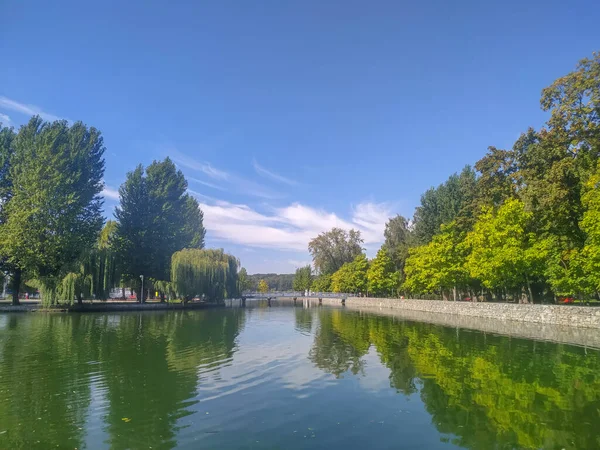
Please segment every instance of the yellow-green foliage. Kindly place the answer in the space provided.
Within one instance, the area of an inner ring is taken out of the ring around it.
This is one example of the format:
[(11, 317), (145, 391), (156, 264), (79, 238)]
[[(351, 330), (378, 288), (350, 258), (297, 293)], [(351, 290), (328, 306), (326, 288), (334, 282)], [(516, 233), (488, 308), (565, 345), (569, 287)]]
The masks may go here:
[(361, 253), (350, 263), (346, 263), (331, 276), (331, 290), (334, 292), (352, 293), (365, 292), (367, 287), (367, 272), (369, 263), (365, 255)]
[(267, 282), (263, 279), (261, 279), (258, 284), (258, 291), (262, 293), (265, 293), (269, 291), (269, 286)]

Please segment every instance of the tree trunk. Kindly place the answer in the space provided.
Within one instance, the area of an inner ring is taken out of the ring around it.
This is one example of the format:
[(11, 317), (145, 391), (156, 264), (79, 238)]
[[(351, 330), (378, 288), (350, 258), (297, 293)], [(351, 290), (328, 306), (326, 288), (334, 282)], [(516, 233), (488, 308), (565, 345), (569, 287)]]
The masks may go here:
[(524, 288), (523, 287), (520, 289), (519, 296), (520, 294), (519, 303), (526, 304), (528, 303), (528, 300), (527, 295)]
[(20, 304), (19, 299), (19, 290), (21, 282), (22, 273), (22, 269), (15, 269), (13, 273), (12, 274), (12, 304), (13, 306), (17, 306)]
[(165, 302), (165, 296), (164, 292), (160, 292), (160, 302), (163, 303)]
[(125, 289), (123, 286), (121, 289), (122, 296), (122, 300), (125, 300), (126, 296), (125, 295)]
[(457, 289), (455, 285), (453, 288), (453, 301), (457, 302)]
[(529, 302), (533, 304), (534, 303), (533, 298), (532, 290), (531, 288), (531, 284), (528, 276), (526, 274), (526, 280), (529, 297)]

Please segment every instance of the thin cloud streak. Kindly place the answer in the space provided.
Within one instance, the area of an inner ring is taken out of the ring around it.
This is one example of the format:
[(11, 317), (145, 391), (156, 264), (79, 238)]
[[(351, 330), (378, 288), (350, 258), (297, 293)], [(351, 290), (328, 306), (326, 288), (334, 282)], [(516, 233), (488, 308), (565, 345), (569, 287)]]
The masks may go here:
[(260, 165), (256, 160), (253, 160), (253, 166), (257, 174), (281, 183), (287, 184), (291, 186), (296, 186), (298, 183), (294, 180), (288, 178), (276, 173), (269, 170)]
[(204, 181), (196, 178), (194, 177), (186, 176), (187, 179), (192, 181), (192, 182), (206, 186), (216, 190), (221, 190), (219, 191), (227, 192), (227, 189), (209, 182)]
[(228, 180), (230, 175), (226, 172), (215, 168), (209, 163), (205, 162), (199, 162), (176, 150), (172, 149), (169, 152), (173, 160), (180, 165), (192, 170), (199, 171), (210, 177), (214, 179), (223, 180)]
[[(169, 149), (169, 156), (179, 165), (194, 171), (200, 172), (214, 179), (227, 184), (228, 187), (221, 189), (228, 192), (232, 191), (241, 195), (252, 196), (270, 200), (281, 199), (283, 195), (253, 181), (232, 173), (225, 172), (212, 166), (210, 163), (197, 161), (174, 149)], [(201, 181), (201, 185), (207, 183)], [(212, 185), (208, 187), (213, 187), (217, 185)]]
[(0, 96), (0, 109), (5, 109), (21, 113), (29, 116), (38, 115), (43, 119), (47, 121), (53, 121), (62, 120), (64, 119), (53, 114), (48, 113), (44, 111), (38, 106), (21, 103), (3, 96)]

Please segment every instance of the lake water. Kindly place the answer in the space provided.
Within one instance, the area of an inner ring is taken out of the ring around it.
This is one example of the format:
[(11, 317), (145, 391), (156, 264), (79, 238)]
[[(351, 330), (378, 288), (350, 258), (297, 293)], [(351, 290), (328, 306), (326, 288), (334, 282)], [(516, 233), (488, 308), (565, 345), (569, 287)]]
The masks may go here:
[(29, 314), (0, 316), (0, 449), (97, 448), (284, 449), (509, 448), (600, 449), (600, 355), (599, 351), (552, 343), (517, 339), (338, 309), (264, 306), (241, 309), (220, 309), (200, 311), (75, 315)]

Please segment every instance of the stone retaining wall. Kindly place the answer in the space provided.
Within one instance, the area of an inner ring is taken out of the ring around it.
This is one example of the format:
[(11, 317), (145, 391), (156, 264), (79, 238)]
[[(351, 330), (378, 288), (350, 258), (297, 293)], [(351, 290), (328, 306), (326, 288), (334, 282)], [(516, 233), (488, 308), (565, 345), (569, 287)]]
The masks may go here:
[[(586, 328), (600, 328), (600, 307), (588, 307), (568, 305), (542, 305), (526, 304), (458, 302), (433, 300), (397, 299), (377, 298), (347, 297), (346, 306), (384, 309), (388, 308), (427, 312), (445, 315), (458, 315), (524, 322), (559, 325)], [(323, 298), (321, 302), (325, 305), (341, 305), (341, 300), (337, 298)], [(309, 301), (318, 303), (318, 298), (310, 297)]]

